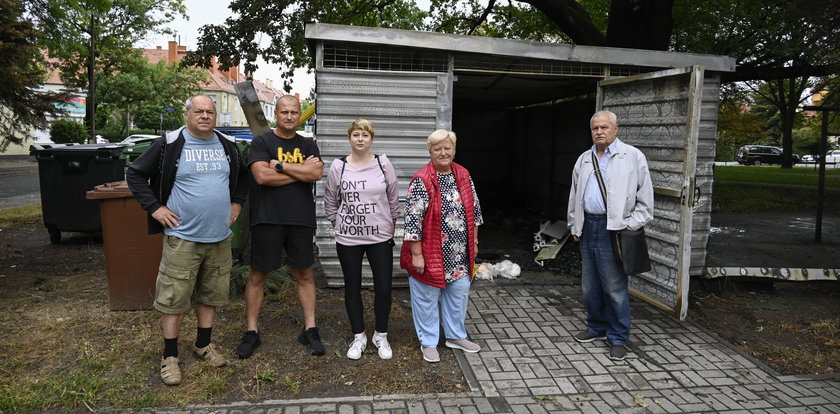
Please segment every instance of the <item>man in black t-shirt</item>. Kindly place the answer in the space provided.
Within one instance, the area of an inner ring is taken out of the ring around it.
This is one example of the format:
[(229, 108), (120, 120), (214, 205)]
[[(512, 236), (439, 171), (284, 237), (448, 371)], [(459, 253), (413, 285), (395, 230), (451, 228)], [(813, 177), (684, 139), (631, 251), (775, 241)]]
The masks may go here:
[(264, 287), (269, 273), (283, 266), (282, 249), (286, 252), (285, 262), (292, 268), (297, 282), (297, 295), (304, 315), (304, 327), (298, 338), (301, 343), (308, 346), (313, 355), (323, 355), (325, 351), (315, 323), (316, 291), (312, 269), (314, 261), (313, 244), (315, 225), (315, 208), (312, 183), (320, 179), (323, 173), (323, 163), (320, 159), (320, 152), (314, 140), (300, 136), (296, 132), (301, 116), (300, 102), (294, 96), (286, 95), (278, 100), (275, 112), (277, 124), (276, 129), (252, 139), (248, 162), (251, 173), (250, 201), (251, 239), (251, 267), (245, 292), (246, 304), (246, 332), (235, 352), (241, 358), (249, 358), (260, 343), (258, 319), (264, 296)]

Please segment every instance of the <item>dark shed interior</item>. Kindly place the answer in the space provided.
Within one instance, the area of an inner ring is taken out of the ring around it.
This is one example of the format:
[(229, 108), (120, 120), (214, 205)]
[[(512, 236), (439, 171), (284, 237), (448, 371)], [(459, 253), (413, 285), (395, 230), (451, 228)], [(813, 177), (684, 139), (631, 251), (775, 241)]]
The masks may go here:
[(596, 78), (498, 73), (457, 72), (453, 85), (453, 129), (458, 136), (458, 148), (456, 160), (471, 171), (484, 211), (526, 214), (549, 220), (565, 219), (572, 169), (577, 157), (591, 145), (588, 122), (595, 109)]

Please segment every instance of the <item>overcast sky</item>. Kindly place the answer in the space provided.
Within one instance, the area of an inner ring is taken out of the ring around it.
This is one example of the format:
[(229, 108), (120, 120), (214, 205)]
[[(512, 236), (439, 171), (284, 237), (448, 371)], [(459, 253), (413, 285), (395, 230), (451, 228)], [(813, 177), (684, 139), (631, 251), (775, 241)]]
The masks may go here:
[[(232, 13), (228, 7), (230, 0), (184, 0), (187, 10), (188, 20), (179, 17), (168, 26), (174, 30), (180, 38), (180, 44), (186, 46), (188, 50), (194, 50), (196, 46), (200, 27), (206, 24), (222, 24)], [(268, 79), (272, 79), (275, 88), (282, 90), (282, 84), (279, 66), (269, 64), (263, 61), (258, 61), (259, 68), (255, 73), (255, 79), (264, 82)], [(299, 93), (304, 98), (309, 96), (309, 92), (314, 85), (314, 74), (307, 75), (305, 69), (299, 69), (296, 73), (292, 83), (292, 93)], [(165, 50), (168, 41), (173, 40), (172, 36), (156, 35), (151, 35), (137, 46), (145, 48), (154, 48), (161, 45)], [(269, 42), (268, 38), (264, 42)]]

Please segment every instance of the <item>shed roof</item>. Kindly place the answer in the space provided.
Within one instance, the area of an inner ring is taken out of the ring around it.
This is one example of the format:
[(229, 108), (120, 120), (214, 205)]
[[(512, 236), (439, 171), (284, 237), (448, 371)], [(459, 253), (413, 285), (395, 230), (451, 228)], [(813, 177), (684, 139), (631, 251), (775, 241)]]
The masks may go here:
[(305, 37), (310, 40), (332, 41), (346, 43), (360, 43), (484, 54), (572, 62), (659, 68), (681, 67), (693, 65), (703, 65), (707, 71), (730, 72), (735, 70), (735, 59), (728, 56), (684, 53), (608, 47), (585, 46), (473, 36), (417, 31), (340, 25), (321, 23), (310, 23), (306, 25)]

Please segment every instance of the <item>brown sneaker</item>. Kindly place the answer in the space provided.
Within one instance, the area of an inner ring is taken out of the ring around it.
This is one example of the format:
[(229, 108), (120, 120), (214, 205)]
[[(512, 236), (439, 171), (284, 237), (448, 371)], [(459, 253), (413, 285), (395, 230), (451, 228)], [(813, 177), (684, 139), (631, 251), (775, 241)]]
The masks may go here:
[(220, 353), (218, 349), (215, 345), (211, 343), (207, 346), (202, 348), (198, 348), (194, 347), (193, 353), (199, 358), (209, 362), (212, 366), (216, 367), (220, 367), (226, 365), (227, 361), (224, 356)]
[(160, 376), (164, 384), (169, 385), (176, 385), (180, 384), (182, 377), (181, 371), (179, 367), (179, 361), (177, 357), (169, 357), (161, 360), (161, 365)]

